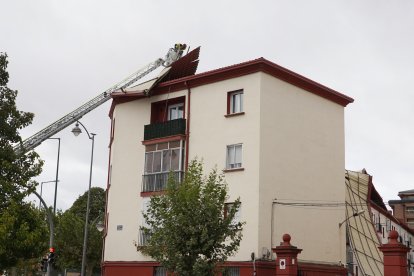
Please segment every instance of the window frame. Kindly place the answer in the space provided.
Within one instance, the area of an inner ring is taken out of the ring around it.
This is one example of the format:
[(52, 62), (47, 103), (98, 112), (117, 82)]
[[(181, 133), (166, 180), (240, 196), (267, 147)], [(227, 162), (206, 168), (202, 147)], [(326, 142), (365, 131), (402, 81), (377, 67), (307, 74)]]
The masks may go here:
[[(183, 119), (184, 117), (184, 102), (179, 102), (181, 103), (172, 104), (168, 105), (167, 108), (167, 121), (178, 119)], [(171, 116), (171, 110), (176, 110), (177, 114), (177, 118), (172, 119)], [(181, 118), (179, 115), (179, 108), (182, 107)]]
[[(228, 145), (226, 147), (226, 167), (225, 165), (226, 170), (238, 170), (243, 168), (243, 144), (241, 143), (236, 143), (238, 144), (234, 144)], [(237, 148), (240, 148), (240, 162), (236, 162), (239, 160), (236, 160), (237, 156)], [(230, 152), (231, 149), (235, 149), (233, 151), (234, 156), (230, 156), (231, 153)]]
[[(171, 171), (172, 162), (173, 164), (172, 152), (178, 150), (179, 154), (178, 159), (178, 169), (173, 169), (172, 171), (183, 171), (183, 166), (182, 162), (183, 158), (183, 152), (184, 148), (183, 144), (183, 140), (179, 140), (179, 146), (171, 146), (171, 144), (177, 141), (170, 141), (163, 143), (158, 143), (151, 145), (147, 145), (146, 147), (155, 145), (155, 150), (145, 150), (144, 159), (144, 175), (156, 174), (161, 173), (165, 173)], [(155, 154), (160, 154), (160, 171), (154, 171), (154, 158)], [(165, 170), (164, 165), (164, 152), (169, 152), (168, 159), (169, 160), (168, 164), (168, 170)], [(152, 155), (151, 168), (151, 172), (147, 171), (147, 156)], [(165, 144), (168, 143), (166, 148), (159, 149), (159, 145)]]
[(153, 102), (151, 104), (151, 111), (150, 124), (159, 123), (164, 123), (168, 121), (169, 121), (169, 107), (178, 105), (182, 104), (183, 108), (183, 117), (181, 118), (185, 119), (186, 107), (186, 99), (185, 95), (180, 97), (170, 99)]
[[(240, 115), (244, 114), (244, 90), (242, 89), (238, 89), (240, 90), (231, 91), (227, 93), (227, 111), (226, 116), (231, 116)], [(240, 95), (239, 101), (235, 103), (235, 97), (236, 95)]]

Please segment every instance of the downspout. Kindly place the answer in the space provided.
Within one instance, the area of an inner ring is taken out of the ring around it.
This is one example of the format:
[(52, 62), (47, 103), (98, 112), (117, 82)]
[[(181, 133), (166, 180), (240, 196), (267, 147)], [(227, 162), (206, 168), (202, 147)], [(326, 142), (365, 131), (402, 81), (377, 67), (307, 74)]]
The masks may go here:
[(105, 255), (105, 248), (107, 233), (108, 225), (108, 211), (107, 213), (108, 207), (108, 200), (110, 185), (111, 179), (110, 179), (112, 172), (111, 162), (112, 146), (114, 138), (115, 132), (115, 120), (114, 115), (113, 113), (109, 116), (111, 121), (110, 140), (108, 147), (109, 149), (108, 164), (107, 185), (105, 192), (105, 200), (104, 219), (103, 223), (104, 223), (104, 231), (102, 239), (101, 265), (100, 263), (102, 274), (105, 275), (105, 269), (104, 265)]
[(274, 223), (274, 206), (276, 202), (274, 201), (277, 199), (273, 199), (275, 200), (272, 200), (271, 209), (271, 231), (270, 235), (271, 237), (270, 236), (271, 243), (270, 250), (272, 250), (273, 246), (273, 239)]
[(186, 80), (184, 83), (187, 88), (187, 120), (186, 131), (186, 135), (185, 142), (186, 140), (185, 149), (185, 169), (187, 172), (189, 160), (189, 143), (190, 133), (190, 129), (191, 107), (191, 90)]

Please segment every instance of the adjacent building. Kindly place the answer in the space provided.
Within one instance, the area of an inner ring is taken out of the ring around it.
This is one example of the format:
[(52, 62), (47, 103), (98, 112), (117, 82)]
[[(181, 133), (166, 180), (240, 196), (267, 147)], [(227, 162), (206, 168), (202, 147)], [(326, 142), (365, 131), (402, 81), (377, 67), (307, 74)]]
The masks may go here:
[(407, 190), (405, 191), (400, 191), (397, 195), (401, 198), (398, 200), (390, 200), (388, 203), (391, 208), (392, 208), (394, 216), (402, 223), (406, 224), (410, 229), (414, 230), (414, 190)]
[[(318, 202), (344, 202), (346, 191), (344, 184), (344, 109), (353, 99), (262, 58), (202, 73), (196, 75), (198, 48), (162, 72), (157, 78), (125, 91), (114, 93), (110, 114), (112, 123), (107, 194), (106, 225), (104, 241), (103, 266), (104, 275), (162, 275), (166, 272), (155, 262), (137, 251), (134, 242), (144, 247), (146, 238), (140, 233), (139, 228), (144, 222), (142, 214), (148, 203), (150, 197), (165, 190), (168, 173), (172, 170), (178, 181), (182, 178), (190, 159), (203, 159), (206, 172), (215, 167), (224, 173), (229, 189), (229, 204), (240, 196), (241, 208), (237, 218), (246, 222), (243, 232), (243, 239), (237, 254), (229, 259), (227, 265), (234, 275), (243, 275), (243, 267), (250, 263), (252, 253), (263, 261), (273, 259), (271, 249), (278, 245), (284, 233), (289, 233), (303, 250), (300, 256), (302, 260), (331, 263), (346, 263), (346, 238), (344, 228), (338, 228), (338, 223), (346, 219), (343, 208), (315, 208), (308, 204)], [(274, 275), (274, 269), (267, 270), (263, 263), (263, 275)]]
[(348, 219), (346, 224), (347, 230), (347, 267), (350, 275), (372, 275), (379, 276), (384, 275), (384, 261), (383, 254), (378, 247), (388, 243), (388, 235), (391, 230), (397, 231), (399, 235), (399, 242), (411, 249), (407, 257), (410, 275), (414, 275), (414, 253), (412, 253), (414, 237), (414, 231), (403, 222), (402, 222), (388, 210), (382, 198), (375, 188), (371, 176), (364, 170), (357, 172), (347, 170), (345, 179), (346, 189), (346, 215)]

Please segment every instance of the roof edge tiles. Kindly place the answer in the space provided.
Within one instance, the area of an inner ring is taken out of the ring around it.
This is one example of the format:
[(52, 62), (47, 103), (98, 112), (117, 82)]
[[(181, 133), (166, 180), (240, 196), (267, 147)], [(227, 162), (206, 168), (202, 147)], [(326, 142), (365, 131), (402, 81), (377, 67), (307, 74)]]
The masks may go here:
[(237, 64), (205, 72), (198, 74), (160, 83), (154, 89), (153, 94), (161, 94), (168, 91), (171, 92), (187, 88), (188, 86), (195, 87), (215, 82), (220, 81), (258, 72), (263, 72), (289, 83), (293, 85), (343, 106), (346, 106), (354, 101), (354, 99), (334, 90), (274, 63), (261, 57), (260, 58)]

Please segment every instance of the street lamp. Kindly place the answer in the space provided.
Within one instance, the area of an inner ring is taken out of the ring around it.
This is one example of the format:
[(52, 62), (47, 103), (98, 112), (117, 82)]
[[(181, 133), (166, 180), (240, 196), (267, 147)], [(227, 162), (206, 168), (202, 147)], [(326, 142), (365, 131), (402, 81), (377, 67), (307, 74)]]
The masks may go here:
[(91, 155), (90, 166), (89, 183), (87, 197), (87, 203), (85, 219), (84, 235), (83, 248), (82, 256), (81, 271), (81, 276), (85, 276), (86, 254), (87, 243), (88, 233), (89, 207), (90, 209), (90, 195), (92, 176), (93, 161), (94, 145), (94, 138), (96, 134), (92, 133), (89, 133), (85, 126), (81, 123), (82, 122), (77, 121), (75, 126), (72, 130), (72, 133), (76, 136), (77, 136), (82, 133), (82, 131), (78, 124), (80, 124), (87, 134), (89, 139), (92, 141), (92, 146)]
[(53, 207), (54, 213), (54, 217), (56, 214), (56, 206), (57, 192), (58, 178), (59, 172), (59, 168), (60, 150), (60, 138), (51, 137), (46, 139), (53, 140), (58, 140), (58, 147), (57, 164), (56, 170), (55, 185), (54, 203)]
[[(59, 181), (60, 180), (55, 181), (57, 180), (54, 180), (50, 181), (45, 181), (41, 182), (40, 197), (42, 197), (43, 184), (46, 183), (52, 183), (52, 182), (54, 183)], [(39, 199), (39, 210), (41, 207), (41, 202)]]
[(364, 208), (363, 210), (358, 210), (360, 211), (356, 210), (357, 211), (352, 214), (352, 215), (348, 217), (343, 221), (340, 223), (339, 224), (339, 228), (341, 227), (343, 223), (344, 223), (351, 218), (354, 217), (358, 216), (364, 213), (365, 212)]

